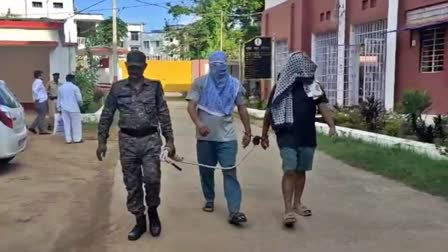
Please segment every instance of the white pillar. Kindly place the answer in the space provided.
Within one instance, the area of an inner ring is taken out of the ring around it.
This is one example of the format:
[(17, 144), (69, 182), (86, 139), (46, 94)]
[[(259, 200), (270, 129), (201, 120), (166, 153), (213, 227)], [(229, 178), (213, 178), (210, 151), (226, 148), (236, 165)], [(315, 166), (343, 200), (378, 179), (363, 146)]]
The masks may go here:
[(395, 86), (396, 56), (398, 25), (399, 1), (395, 0), (389, 0), (388, 15), (388, 22), (387, 31), (388, 29), (387, 38), (387, 42), (386, 53), (387, 51), (386, 60), (386, 66), (385, 89), (385, 108), (388, 110), (393, 110), (395, 101), (394, 99), (395, 93)]
[(360, 73), (359, 69), (360, 65), (359, 59), (360, 51), (360, 45), (354, 46), (356, 42), (355, 34), (353, 25), (350, 25), (349, 32), (349, 43), (350, 47), (349, 52), (349, 70), (354, 72), (349, 74), (349, 105), (359, 105), (359, 93), (360, 77)]
[(69, 48), (69, 52), (70, 56), (69, 58), (70, 62), (68, 72), (74, 74), (76, 70), (77, 59), (76, 48), (77, 47), (73, 46)]
[(339, 0), (338, 13), (338, 51), (337, 55), (338, 59), (337, 61), (338, 66), (337, 79), (337, 105), (344, 105), (344, 91), (345, 57), (345, 42), (346, 12), (346, 0)]
[(113, 55), (108, 55), (109, 63), (109, 67), (106, 71), (106, 69), (103, 70), (109, 75), (109, 82), (107, 83), (113, 84), (115, 82), (114, 77), (114, 73), (115, 75), (114, 69), (117, 69), (118, 72), (118, 68), (114, 67), (114, 62)]
[(316, 62), (316, 36), (313, 32), (311, 35), (311, 57), (312, 61)]
[(61, 43), (67, 43), (68, 45), (67, 46), (63, 48), (65, 52), (66, 56), (65, 62), (62, 61), (58, 63), (63, 65), (64, 69), (61, 73), (61, 76), (64, 81), (66, 75), (62, 75), (64, 73), (68, 74), (70, 73), (74, 73), (74, 72), (76, 68), (76, 47), (73, 45), (78, 42), (77, 23), (74, 18), (75, 17), (70, 17), (65, 21), (64, 26), (64, 38), (65, 40)]

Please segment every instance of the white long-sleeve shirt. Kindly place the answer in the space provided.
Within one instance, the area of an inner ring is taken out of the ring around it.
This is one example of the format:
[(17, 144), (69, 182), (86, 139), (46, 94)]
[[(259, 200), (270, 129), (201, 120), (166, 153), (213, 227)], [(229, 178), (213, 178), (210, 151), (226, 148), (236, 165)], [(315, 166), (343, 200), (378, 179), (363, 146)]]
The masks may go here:
[(65, 111), (73, 113), (80, 113), (80, 107), (82, 104), (82, 97), (80, 89), (75, 85), (71, 82), (67, 82), (65, 83), (59, 87), (58, 92), (58, 110), (63, 111)]
[(32, 91), (33, 101), (38, 102), (40, 103), (45, 102), (48, 100), (48, 96), (47, 91), (41, 79), (35, 79), (32, 86)]

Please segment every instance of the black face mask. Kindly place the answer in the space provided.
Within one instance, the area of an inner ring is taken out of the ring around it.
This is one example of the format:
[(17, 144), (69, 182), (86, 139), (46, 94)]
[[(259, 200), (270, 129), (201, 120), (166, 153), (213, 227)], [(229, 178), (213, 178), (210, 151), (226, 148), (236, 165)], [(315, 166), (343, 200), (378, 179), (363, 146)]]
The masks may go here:
[(128, 69), (129, 76), (131, 79), (135, 79), (142, 78), (144, 73), (145, 68), (142, 66), (136, 66), (132, 65), (134, 66), (129, 66)]
[(314, 81), (314, 77), (303, 77), (296, 79), (304, 85), (311, 85)]

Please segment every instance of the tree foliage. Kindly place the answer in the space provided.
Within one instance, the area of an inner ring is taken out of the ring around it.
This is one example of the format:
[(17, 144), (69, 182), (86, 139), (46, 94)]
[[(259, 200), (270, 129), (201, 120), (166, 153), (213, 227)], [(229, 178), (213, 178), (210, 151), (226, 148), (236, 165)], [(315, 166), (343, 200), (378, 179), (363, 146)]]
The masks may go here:
[(240, 42), (247, 40), (260, 34), (260, 29), (258, 24), (261, 18), (260, 13), (264, 7), (264, 0), (192, 0), (190, 4), (167, 5), (170, 7), (169, 13), (176, 19), (185, 16), (192, 16), (197, 18), (196, 21), (180, 29), (170, 29), (168, 25), (166, 28), (167, 36), (176, 39), (180, 41), (180, 54), (182, 57), (195, 58), (201, 58), (205, 57), (211, 52), (220, 48), (221, 38), (221, 17), (223, 22), (223, 50), (229, 54), (229, 58), (238, 59)]
[(77, 61), (75, 76), (75, 82), (79, 87), (81, 91), (83, 99), (83, 104), (81, 108), (81, 113), (91, 112), (95, 111), (88, 111), (90, 106), (93, 102), (93, 100), (95, 93), (95, 85), (97, 84), (98, 78), (99, 60), (92, 53), (88, 44), (86, 48), (87, 56), (78, 56)]
[[(112, 46), (113, 38), (113, 23), (112, 16), (99, 24), (96, 28), (96, 30), (91, 31), (87, 39), (87, 43), (91, 46)], [(127, 24), (122, 20), (117, 17), (117, 37), (118, 41), (122, 41), (123, 39), (127, 37), (127, 31), (128, 33)]]

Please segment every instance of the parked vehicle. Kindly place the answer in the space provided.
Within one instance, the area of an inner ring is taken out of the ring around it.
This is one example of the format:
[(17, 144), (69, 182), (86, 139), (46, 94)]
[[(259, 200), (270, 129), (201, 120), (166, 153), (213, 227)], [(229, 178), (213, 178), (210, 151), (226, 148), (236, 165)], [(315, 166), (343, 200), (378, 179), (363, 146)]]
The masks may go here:
[(24, 109), (22, 106), (13, 94), (7, 87), (4, 81), (0, 80), (0, 164), (8, 163), (10, 161), (19, 153), (25, 150), (27, 143), (27, 132)]

